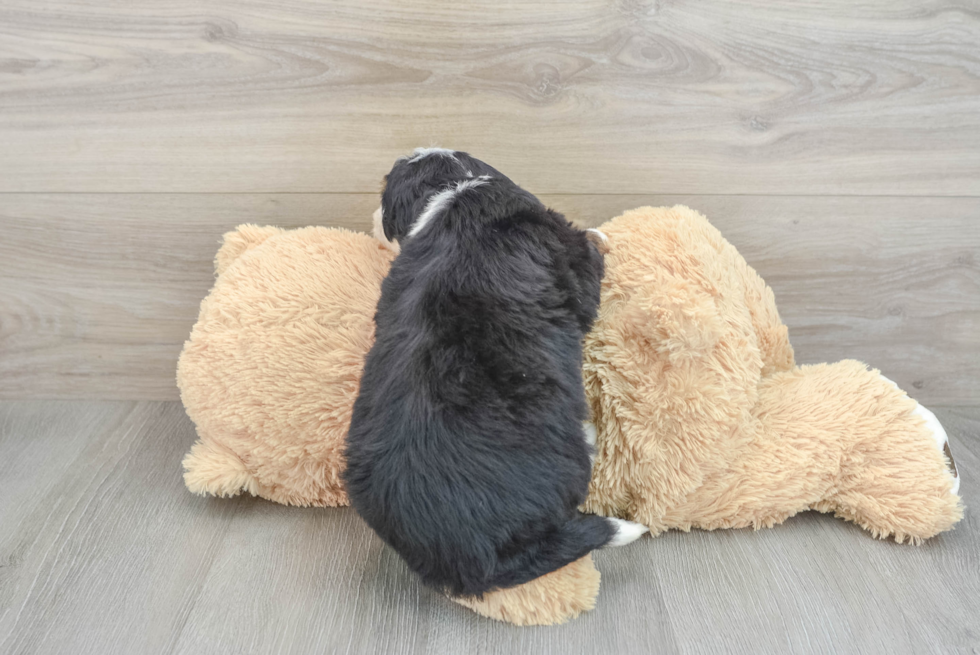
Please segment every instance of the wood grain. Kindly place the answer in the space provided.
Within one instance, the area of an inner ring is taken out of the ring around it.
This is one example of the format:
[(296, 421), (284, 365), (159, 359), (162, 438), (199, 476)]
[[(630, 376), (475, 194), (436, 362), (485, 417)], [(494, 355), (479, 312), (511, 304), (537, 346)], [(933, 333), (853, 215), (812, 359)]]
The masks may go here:
[(967, 652), (980, 648), (980, 524), (971, 508), (980, 503), (980, 408), (939, 409), (960, 467), (967, 516), (955, 529), (917, 547), (877, 541), (854, 525), (822, 515), (804, 514), (770, 530), (669, 533), (595, 555), (603, 578), (597, 609), (562, 627), (522, 629), (484, 619), (421, 587), (400, 560), (349, 510), (288, 508), (252, 498), (204, 499), (189, 495), (180, 479), (180, 459), (195, 437), (179, 403), (0, 401), (0, 652), (27, 655), (38, 653), (368, 653), (415, 654), (537, 652), (577, 654), (688, 653)]
[[(980, 83), (980, 5), (956, 0), (834, 1), (557, 0), (449, 3), (384, 0), (197, 0), (108, 2), (3, 0), (0, 11), (0, 398), (98, 398), (119, 402), (0, 401), (0, 653), (455, 653), (980, 652), (980, 526), (971, 508), (980, 501)], [(583, 225), (596, 225), (632, 206), (684, 203), (704, 212), (772, 286), (801, 363), (856, 357), (874, 364), (927, 405), (960, 405), (940, 412), (960, 467), (968, 515), (956, 530), (916, 548), (875, 541), (854, 526), (820, 515), (804, 514), (772, 530), (673, 533), (596, 555), (604, 585), (595, 611), (562, 628), (519, 629), (482, 619), (420, 587), (399, 559), (348, 510), (292, 510), (254, 499), (204, 500), (185, 492), (179, 462), (195, 435), (179, 404), (125, 400), (175, 400), (175, 360), (213, 278), (211, 262), (222, 233), (240, 223), (367, 227), (381, 178), (394, 158), (419, 145), (448, 145), (480, 155)]]
[[(0, 398), (177, 399), (174, 376), (176, 357), (197, 316), (199, 304), (213, 282), (212, 261), (222, 233), (244, 222), (296, 227), (315, 223), (367, 230), (376, 195), (320, 194), (5, 194), (0, 200)], [(980, 199), (708, 196), (665, 196), (545, 195), (543, 199), (585, 225), (596, 225), (630, 207), (682, 203), (703, 211), (772, 286), (801, 364), (855, 357), (873, 364), (926, 404), (979, 405), (980, 396)]]
[(458, 3), (344, 0), (340, 2), (251, 0), (92, 2), (5, 0), (0, 15), (0, 191), (153, 192), (373, 192), (393, 158), (416, 146), (436, 144), (465, 149), (487, 159), (537, 193), (678, 193), (980, 195), (980, 8), (957, 0), (835, 1), (826, 2), (603, 0)]

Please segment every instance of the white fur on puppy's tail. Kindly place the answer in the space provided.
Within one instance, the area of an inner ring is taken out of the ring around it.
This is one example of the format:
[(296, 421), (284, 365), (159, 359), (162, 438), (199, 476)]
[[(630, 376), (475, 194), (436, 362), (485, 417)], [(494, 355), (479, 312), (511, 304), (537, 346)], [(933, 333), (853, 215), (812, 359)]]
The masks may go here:
[(636, 540), (645, 533), (649, 531), (647, 527), (641, 524), (617, 518), (607, 518), (606, 520), (610, 522), (616, 530), (616, 532), (613, 537), (606, 545), (606, 547), (616, 547), (628, 544)]

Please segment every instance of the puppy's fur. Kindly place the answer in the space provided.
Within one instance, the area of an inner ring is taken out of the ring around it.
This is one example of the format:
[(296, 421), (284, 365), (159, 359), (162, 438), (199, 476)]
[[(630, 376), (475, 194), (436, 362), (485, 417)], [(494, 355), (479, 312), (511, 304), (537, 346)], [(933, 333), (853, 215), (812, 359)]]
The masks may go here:
[(387, 177), (379, 216), (381, 237), (401, 248), (382, 287), (376, 314), (376, 341), (367, 358), (347, 440), (345, 481), (352, 504), (369, 525), (398, 552), (425, 583), (454, 595), (470, 596), (527, 582), (581, 558), (593, 549), (630, 542), (646, 530), (637, 524), (579, 513), (589, 482), (591, 449), (582, 426), (588, 415), (581, 377), (581, 341), (595, 318), (604, 263), (595, 241), (490, 166), (464, 153), (438, 149), (420, 151), (397, 162)]

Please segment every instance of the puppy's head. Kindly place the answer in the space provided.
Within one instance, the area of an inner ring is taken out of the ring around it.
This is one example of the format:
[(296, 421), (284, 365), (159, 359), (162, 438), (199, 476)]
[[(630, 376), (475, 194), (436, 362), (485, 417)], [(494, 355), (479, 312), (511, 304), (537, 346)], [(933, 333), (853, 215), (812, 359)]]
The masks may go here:
[(401, 240), (411, 233), (413, 225), (436, 195), (468, 180), (476, 180), (482, 176), (503, 177), (496, 169), (464, 152), (437, 148), (418, 148), (410, 155), (398, 159), (386, 177), (381, 206), (374, 214), (374, 236), (397, 251)]

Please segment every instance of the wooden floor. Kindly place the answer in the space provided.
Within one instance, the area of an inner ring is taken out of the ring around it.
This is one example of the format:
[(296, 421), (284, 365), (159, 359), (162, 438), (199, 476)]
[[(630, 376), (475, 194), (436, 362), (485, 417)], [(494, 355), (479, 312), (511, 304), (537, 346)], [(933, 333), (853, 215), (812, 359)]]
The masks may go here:
[[(522, 629), (486, 620), (421, 587), (399, 559), (348, 509), (292, 509), (254, 498), (203, 499), (187, 493), (180, 479), (180, 460), (195, 438), (194, 429), (177, 402), (7, 401), (0, 406), (0, 653), (42, 653), (367, 653), (443, 655), (449, 653), (720, 653), (972, 653), (980, 649), (980, 522), (972, 511), (956, 529), (918, 547), (877, 541), (850, 523), (810, 513), (769, 530), (669, 533), (595, 555), (603, 582), (596, 610), (562, 627)], [(980, 501), (980, 410), (938, 409), (961, 469), (964, 501), (975, 508)]]
[[(391, 0), (0, 0), (0, 400), (0, 653), (531, 652), (577, 653), (726, 652), (980, 652), (980, 526), (975, 515), (980, 465), (980, 5), (974, 0), (569, 0), (444, 2)], [(957, 530), (917, 548), (874, 541), (855, 527), (824, 516), (804, 515), (770, 531), (671, 534), (596, 556), (604, 582), (596, 611), (565, 627), (521, 630), (481, 619), (423, 589), (350, 511), (289, 509), (253, 499), (202, 500), (182, 488), (179, 461), (195, 436), (173, 386), (175, 362), (213, 278), (211, 263), (222, 233), (241, 223), (368, 227), (383, 176), (396, 156), (429, 144), (469, 149), (583, 225), (596, 225), (635, 206), (683, 203), (704, 212), (772, 286), (801, 364), (857, 357), (876, 366), (928, 406), (941, 407), (961, 468), (968, 515)]]

